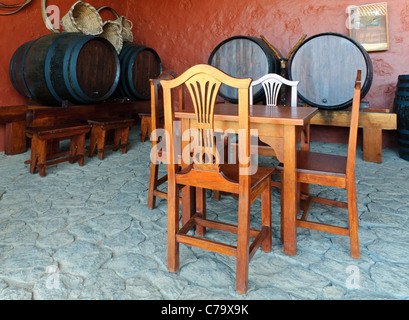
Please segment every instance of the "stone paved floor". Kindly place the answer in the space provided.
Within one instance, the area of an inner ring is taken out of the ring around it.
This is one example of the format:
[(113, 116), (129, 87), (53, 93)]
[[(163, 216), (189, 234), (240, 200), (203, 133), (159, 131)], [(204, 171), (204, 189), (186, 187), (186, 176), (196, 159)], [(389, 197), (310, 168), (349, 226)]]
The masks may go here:
[[(409, 162), (399, 159), (396, 150), (384, 149), (382, 165), (362, 161), (362, 152), (358, 149), (356, 166), (360, 229), (361, 258), (357, 261), (349, 257), (349, 238), (302, 229), (298, 229), (298, 247), (296, 256), (285, 256), (279, 237), (279, 190), (272, 190), (273, 250), (268, 254), (258, 251), (250, 263), (249, 290), (245, 296), (235, 293), (235, 262), (233, 258), (181, 245), (181, 268), (175, 275), (166, 270), (166, 201), (158, 199), (157, 208), (149, 211), (146, 206), (148, 185), (150, 144), (138, 142), (138, 128), (133, 128), (130, 135), (132, 145), (127, 154), (107, 152), (104, 161), (87, 158), (83, 167), (66, 162), (47, 168), (47, 176), (31, 175), (25, 162), (29, 157), (29, 153), (12, 156), (0, 155), (0, 299), (24, 300), (29, 299), (159, 299), (182, 300), (211, 299), (259, 299), (263, 300), (286, 299), (409, 299)], [(234, 222), (237, 210), (237, 200), (226, 196), (219, 202), (213, 201), (211, 192), (208, 192), (208, 216)], [(346, 223), (345, 210), (315, 205), (312, 211), (314, 219), (338, 223)], [(312, 150), (323, 152), (346, 153), (346, 145), (312, 143)], [(340, 199), (346, 197), (344, 190), (332, 189), (328, 191), (312, 186), (311, 191)], [(258, 199), (251, 211), (254, 227), (260, 223), (259, 215), (260, 203)], [(214, 231), (208, 236), (217, 239), (226, 238)]]

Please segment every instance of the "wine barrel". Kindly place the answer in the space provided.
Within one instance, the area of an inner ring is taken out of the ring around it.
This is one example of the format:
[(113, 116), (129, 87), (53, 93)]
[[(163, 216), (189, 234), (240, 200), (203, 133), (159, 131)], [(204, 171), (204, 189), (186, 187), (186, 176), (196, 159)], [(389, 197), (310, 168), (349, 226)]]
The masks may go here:
[(321, 33), (306, 39), (298, 46), (289, 59), (287, 65), (288, 76), (290, 80), (296, 80), (300, 81), (298, 88), (298, 95), (301, 100), (310, 105), (322, 109), (343, 109), (352, 105), (355, 79), (359, 68), (362, 72), (361, 99), (367, 94), (371, 86), (373, 77), (373, 69), (371, 60), (366, 50), (358, 42), (347, 36), (336, 33)]
[(163, 70), (161, 60), (158, 54), (151, 48), (131, 43), (124, 43), (122, 50), (119, 56), (121, 68), (121, 75), (117, 90), (116, 97), (127, 98), (131, 100), (150, 100), (150, 80), (158, 77)]
[[(223, 41), (212, 51), (208, 60), (208, 64), (218, 68), (228, 74), (235, 77), (242, 78), (251, 78), (255, 80), (268, 73), (276, 73), (280, 74), (281, 68), (280, 54), (277, 49), (272, 49), (263, 39), (247, 36), (234, 36)], [(219, 95), (226, 100), (236, 104), (238, 100), (238, 90), (224, 85), (222, 85), (219, 91)], [(264, 97), (264, 90), (260, 84), (253, 91), (253, 104), (261, 101)]]
[(10, 80), (17, 92), (41, 104), (52, 106), (61, 105), (64, 100), (76, 104), (90, 104), (106, 100), (114, 93), (119, 81), (120, 69), (119, 58), (114, 48), (109, 41), (100, 37), (85, 35), (78, 33), (57, 33), (44, 36), (24, 44), (18, 48), (12, 57), (9, 69)]
[(397, 115), (397, 122), (398, 144), (398, 152), (400, 157), (405, 160), (409, 161), (409, 75), (400, 75), (398, 78), (397, 88), (394, 101), (394, 111)]

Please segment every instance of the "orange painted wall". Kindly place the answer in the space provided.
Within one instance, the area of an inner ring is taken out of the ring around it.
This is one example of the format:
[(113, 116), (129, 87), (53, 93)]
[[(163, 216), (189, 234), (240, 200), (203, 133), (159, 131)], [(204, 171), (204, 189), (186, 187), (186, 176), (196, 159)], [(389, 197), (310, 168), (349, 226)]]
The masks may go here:
[[(336, 1), (320, 0), (307, 0), (303, 1), (289, 0), (204, 0), (157, 0), (141, 1), (133, 0), (113, 1), (89, 0), (93, 6), (110, 5), (120, 13), (132, 20), (134, 24), (134, 42), (151, 47), (160, 55), (165, 68), (171, 68), (180, 73), (195, 64), (206, 63), (213, 49), (222, 41), (234, 35), (263, 36), (285, 56), (297, 42), (304, 33), (309, 36), (324, 32), (336, 32), (348, 35), (346, 21), (347, 17), (346, 9), (350, 4), (358, 5), (374, 3), (366, 0), (340, 0)], [(382, 52), (370, 53), (374, 68), (374, 76), (372, 86), (365, 99), (370, 102), (371, 108), (392, 108), (398, 74), (409, 74), (409, 2), (405, 0), (388, 1), (389, 20), (390, 50)], [(0, 106), (26, 103), (26, 101), (15, 92), (8, 78), (8, 67), (11, 56), (18, 46), (27, 41), (48, 33), (41, 18), (40, 1), (34, 0), (29, 6), (18, 14), (7, 17), (0, 17), (0, 29), (2, 40), (0, 59)], [(344, 142), (345, 131), (341, 129), (327, 128), (313, 129), (313, 140)], [(61, 12), (65, 13), (74, 1), (53, 0), (46, 3), (60, 6)], [(4, 130), (0, 129), (0, 142)]]

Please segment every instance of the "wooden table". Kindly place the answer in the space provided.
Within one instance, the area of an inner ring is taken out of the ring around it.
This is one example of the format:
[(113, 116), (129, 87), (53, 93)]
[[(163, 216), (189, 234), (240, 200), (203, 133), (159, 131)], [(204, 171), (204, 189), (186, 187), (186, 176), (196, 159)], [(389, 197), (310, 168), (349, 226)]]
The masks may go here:
[[(274, 148), (278, 160), (284, 164), (284, 180), (282, 184), (284, 220), (283, 227), (283, 236), (284, 252), (289, 255), (295, 255), (296, 249), (296, 154), (298, 135), (302, 128), (308, 125), (312, 117), (317, 113), (318, 109), (310, 107), (271, 107), (263, 105), (250, 106), (250, 129), (257, 129), (260, 140)], [(228, 130), (237, 132), (238, 124), (238, 109), (237, 105), (228, 103), (215, 104), (215, 111), (214, 120), (215, 130), (220, 129), (224, 131)], [(182, 132), (190, 127), (190, 123), (196, 122), (194, 111), (180, 111), (175, 113), (175, 120), (181, 119), (182, 123)], [(191, 203), (191, 191), (187, 188), (182, 188), (182, 219), (186, 219), (192, 213), (188, 210), (193, 207)]]

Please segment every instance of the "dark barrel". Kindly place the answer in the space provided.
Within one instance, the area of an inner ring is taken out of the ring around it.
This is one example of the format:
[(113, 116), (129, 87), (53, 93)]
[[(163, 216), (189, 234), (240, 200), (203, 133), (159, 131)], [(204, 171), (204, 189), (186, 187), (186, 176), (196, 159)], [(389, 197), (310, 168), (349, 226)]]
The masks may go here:
[(397, 115), (397, 122), (398, 144), (398, 148), (399, 156), (403, 159), (409, 161), (409, 75), (399, 75), (398, 78), (397, 88), (394, 101), (394, 111)]
[(299, 98), (309, 105), (322, 109), (343, 109), (352, 105), (354, 86), (356, 75), (358, 69), (362, 70), (362, 76), (361, 99), (367, 94), (372, 84), (373, 74), (372, 62), (367, 52), (363, 46), (348, 36), (336, 33), (321, 33), (308, 38), (302, 42), (292, 54), (287, 64), (288, 79), (300, 81), (298, 88), (298, 94)]
[(133, 100), (150, 100), (150, 84), (149, 80), (152, 79), (157, 78), (163, 70), (161, 60), (158, 54), (151, 48), (131, 43), (124, 43), (123, 47), (119, 56), (121, 68), (121, 74), (119, 83), (116, 94), (117, 97), (126, 98)]
[[(281, 70), (281, 63), (278, 50), (274, 51), (263, 39), (249, 36), (234, 36), (223, 41), (215, 47), (208, 60), (208, 64), (218, 68), (228, 74), (235, 77), (242, 78), (251, 78), (255, 80), (268, 73), (276, 73), (280, 74)], [(222, 85), (219, 91), (219, 95), (225, 99), (233, 103), (237, 103), (238, 99), (238, 93), (237, 89)], [(256, 103), (260, 101), (264, 98), (264, 91), (261, 85), (259, 87), (255, 87), (253, 93), (253, 102)]]
[(109, 41), (100, 37), (85, 35), (78, 33), (59, 33), (44, 36), (24, 44), (18, 48), (12, 57), (9, 70), (10, 79), (15, 89), (21, 94), (45, 105), (54, 106), (61, 105), (63, 101), (67, 100), (75, 104), (89, 104), (99, 102), (107, 99), (114, 93), (119, 81), (120, 69), (119, 58), (114, 48)]

